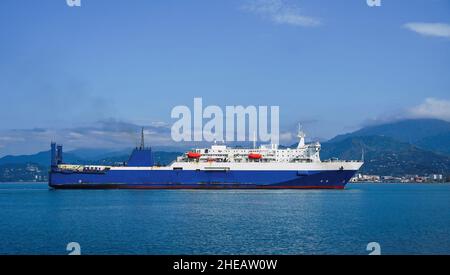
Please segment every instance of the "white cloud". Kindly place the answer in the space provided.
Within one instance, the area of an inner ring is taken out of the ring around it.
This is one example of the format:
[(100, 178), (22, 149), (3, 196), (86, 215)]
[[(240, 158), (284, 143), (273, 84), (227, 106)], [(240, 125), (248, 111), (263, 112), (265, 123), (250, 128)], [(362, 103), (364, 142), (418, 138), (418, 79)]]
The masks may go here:
[(433, 98), (427, 98), (423, 103), (410, 109), (409, 110), (408, 117), (419, 118), (433, 118), (445, 120), (450, 121), (450, 100), (445, 100)]
[(81, 134), (76, 132), (70, 132), (69, 135), (69, 137), (79, 139), (77, 138), (82, 138), (85, 136)]
[(281, 134), (280, 132), (279, 138), (281, 142), (290, 142), (294, 139), (294, 135), (290, 132), (282, 132)]
[[(0, 157), (9, 154), (27, 154), (45, 150), (48, 148), (50, 141), (56, 141), (64, 144), (66, 149), (83, 148), (118, 148), (116, 149), (131, 147), (139, 144), (141, 125), (112, 119), (108, 119), (80, 127), (60, 129), (24, 129), (0, 130)], [(144, 125), (145, 129), (144, 134), (148, 144), (161, 146), (170, 145), (174, 145), (170, 135), (170, 127), (162, 125), (158, 122), (158, 126)]]
[(425, 36), (429, 36), (442, 37), (450, 38), (450, 26), (449, 24), (441, 23), (431, 23), (411, 22), (413, 23), (408, 23), (404, 25), (404, 27), (410, 30)]
[(420, 119), (424, 118), (445, 120), (450, 122), (450, 100), (431, 98), (426, 98), (423, 102), (418, 105), (412, 107), (399, 109), (399, 110), (393, 113), (388, 112), (375, 117), (364, 120), (357, 128), (359, 128), (377, 125), (399, 121), (409, 119)]
[(279, 24), (286, 24), (296, 26), (301, 26), (308, 27), (317, 26), (321, 24), (320, 20), (316, 18), (307, 16), (301, 14), (299, 8), (296, 6), (287, 4), (284, 0), (252, 0), (242, 7), (243, 10), (257, 14), (269, 19), (273, 22)]

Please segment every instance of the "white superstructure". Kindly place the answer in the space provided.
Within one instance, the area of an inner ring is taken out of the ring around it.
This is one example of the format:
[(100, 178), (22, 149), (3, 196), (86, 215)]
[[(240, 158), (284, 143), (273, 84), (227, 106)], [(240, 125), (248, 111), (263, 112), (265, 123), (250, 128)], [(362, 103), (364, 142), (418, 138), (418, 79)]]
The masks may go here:
[(247, 170), (343, 170), (357, 170), (362, 166), (362, 161), (340, 161), (336, 159), (332, 160), (321, 161), (320, 156), (321, 145), (319, 142), (305, 143), (305, 133), (299, 129), (298, 137), (299, 142), (296, 148), (290, 148), (280, 149), (277, 144), (262, 145), (258, 148), (232, 148), (228, 147), (224, 144), (219, 145), (215, 144), (209, 148), (195, 149), (177, 158), (177, 160), (168, 167), (180, 168), (189, 170), (198, 169), (212, 169)]
[(304, 132), (299, 130), (298, 136), (299, 142), (296, 148), (290, 148), (280, 149), (277, 144), (262, 145), (258, 148), (232, 148), (228, 147), (224, 144), (215, 144), (208, 148), (195, 149), (180, 156), (173, 162), (167, 166), (132, 167), (128, 166), (110, 166), (60, 165), (61, 168), (80, 171), (85, 171), (122, 170), (210, 170), (274, 171), (320, 171), (343, 170), (358, 170), (362, 165), (363, 161), (357, 161), (337, 160), (337, 159), (321, 161), (320, 156), (320, 152), (321, 146), (319, 142), (315, 142), (307, 144), (305, 141), (306, 136)]

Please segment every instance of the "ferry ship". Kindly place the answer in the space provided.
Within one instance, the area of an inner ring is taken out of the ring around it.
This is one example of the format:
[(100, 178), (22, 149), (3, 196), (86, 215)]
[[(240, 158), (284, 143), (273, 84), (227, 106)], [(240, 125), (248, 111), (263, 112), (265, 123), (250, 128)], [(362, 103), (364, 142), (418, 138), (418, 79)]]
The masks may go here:
[(156, 166), (153, 161), (152, 150), (144, 146), (144, 136), (142, 131), (141, 145), (134, 149), (128, 161), (120, 166), (88, 165), (77, 165), (64, 163), (62, 145), (51, 144), (51, 168), (49, 174), (49, 187), (57, 189), (343, 189), (359, 168), (363, 165), (363, 161), (346, 161), (337, 159), (321, 161), (319, 154), (321, 147), (319, 142), (306, 144), (304, 131), (298, 131), (299, 142), (296, 148), (281, 149), (277, 144), (262, 145), (258, 148), (231, 148), (223, 144), (214, 143), (210, 148), (197, 149), (187, 152), (180, 156), (168, 166)]

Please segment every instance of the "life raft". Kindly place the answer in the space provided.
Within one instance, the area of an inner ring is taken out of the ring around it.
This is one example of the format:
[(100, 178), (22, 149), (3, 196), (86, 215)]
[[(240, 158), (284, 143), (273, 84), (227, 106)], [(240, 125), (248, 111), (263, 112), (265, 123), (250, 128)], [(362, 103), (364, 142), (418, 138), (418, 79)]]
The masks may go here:
[(192, 152), (188, 152), (187, 155), (188, 158), (192, 158), (196, 159), (201, 157), (201, 154), (200, 153)]
[(261, 159), (262, 157), (262, 155), (260, 154), (254, 153), (250, 153), (248, 156), (249, 159)]

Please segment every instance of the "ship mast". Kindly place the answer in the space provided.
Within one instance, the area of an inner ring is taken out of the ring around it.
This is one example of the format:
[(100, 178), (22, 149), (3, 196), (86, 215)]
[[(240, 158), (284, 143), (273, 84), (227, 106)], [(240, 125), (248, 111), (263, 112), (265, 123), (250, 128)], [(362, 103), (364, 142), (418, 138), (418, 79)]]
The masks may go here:
[(305, 146), (305, 136), (306, 136), (304, 132), (302, 130), (301, 124), (299, 124), (298, 127), (298, 132), (297, 137), (299, 138), (299, 142), (297, 148), (297, 149), (301, 148)]
[(142, 127), (141, 132), (141, 140), (140, 149), (143, 150), (145, 146), (144, 141), (144, 127)]

